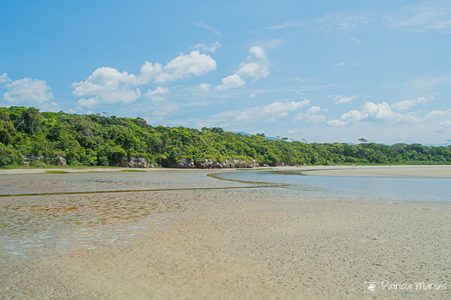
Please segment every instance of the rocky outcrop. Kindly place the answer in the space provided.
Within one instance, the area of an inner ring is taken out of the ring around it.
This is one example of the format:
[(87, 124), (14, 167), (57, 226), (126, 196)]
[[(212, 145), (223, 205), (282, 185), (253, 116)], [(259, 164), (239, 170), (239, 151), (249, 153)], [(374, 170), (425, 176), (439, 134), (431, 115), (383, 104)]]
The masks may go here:
[(127, 162), (127, 167), (134, 168), (149, 168), (150, 166), (148, 162), (145, 158), (141, 157), (130, 157)]
[(196, 167), (204, 169), (213, 169), (234, 168), (249, 168), (258, 167), (261, 165), (255, 160), (250, 161), (252, 162), (247, 162), (242, 160), (236, 159), (226, 160), (223, 162), (218, 162), (214, 160), (210, 159), (206, 159), (202, 162), (190, 167)]
[(179, 162), (177, 166), (179, 168), (194, 168), (196, 167), (194, 161), (191, 159), (186, 158), (182, 158)]
[(45, 158), (41, 155), (22, 155), (22, 161), (24, 165), (28, 166), (34, 162), (43, 162)]
[(67, 163), (66, 159), (62, 156), (58, 156), (56, 159), (56, 164), (59, 166), (66, 166), (67, 164)]

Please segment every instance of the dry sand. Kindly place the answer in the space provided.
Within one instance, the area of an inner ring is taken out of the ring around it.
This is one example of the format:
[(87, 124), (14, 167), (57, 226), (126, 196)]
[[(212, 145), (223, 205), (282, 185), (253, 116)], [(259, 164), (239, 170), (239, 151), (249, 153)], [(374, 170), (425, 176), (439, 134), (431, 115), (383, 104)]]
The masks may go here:
[[(25, 240), (34, 234), (27, 231), (34, 229), (38, 232), (57, 232), (51, 236), (52, 242), (31, 246), (21, 256), (5, 252), (0, 253), (0, 294), (2, 299), (352, 299), (390, 298), (395, 299), (450, 299), (451, 277), (451, 205), (446, 203), (408, 202), (398, 203), (366, 200), (354, 201), (308, 197), (297, 191), (278, 188), (251, 189), (174, 191), (80, 195), (64, 195), (0, 198), (0, 230), (7, 234), (9, 239)], [(414, 283), (423, 281), (427, 283), (446, 284), (446, 290), (399, 290), (364, 292), (364, 282), (373, 280), (395, 283)], [(192, 182), (198, 175), (200, 182), (210, 180), (212, 186), (220, 185), (220, 181), (204, 178), (201, 172), (185, 172)]]

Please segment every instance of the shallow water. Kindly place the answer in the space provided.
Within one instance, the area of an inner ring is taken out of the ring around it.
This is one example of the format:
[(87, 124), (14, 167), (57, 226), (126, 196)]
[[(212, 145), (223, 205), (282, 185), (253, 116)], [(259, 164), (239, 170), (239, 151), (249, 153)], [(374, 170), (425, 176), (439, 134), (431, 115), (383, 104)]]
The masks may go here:
[[(157, 213), (185, 210), (182, 202), (196, 193), (180, 192), (118, 193), (13, 197), (0, 198), (0, 266), (9, 256), (30, 257), (55, 253), (76, 253), (94, 250), (98, 248), (125, 246), (146, 232), (153, 223), (158, 221)], [(281, 183), (288, 184), (286, 191), (300, 196), (325, 197), (332, 199), (346, 199), (396, 201), (451, 201), (451, 179), (417, 178), (358, 177), (314, 176), (291, 175), (267, 171), (242, 171), (221, 174), (221, 177), (238, 180)], [(236, 182), (218, 180), (207, 177), (205, 172), (194, 172), (105, 173), (55, 174), (0, 176), (0, 193), (15, 193), (105, 190), (177, 187), (221, 186), (240, 185)]]
[(237, 183), (219, 182), (205, 176), (209, 172), (204, 170), (160, 170), (153, 172), (103, 172), (81, 173), (53, 174), (46, 173), (40, 174), (28, 174), (12, 175), (0, 174), (0, 194), (20, 194), (43, 193), (74, 192), (99, 191), (130, 190), (138, 190), (160, 188), (185, 188), (210, 187), (213, 185), (225, 186), (238, 185)]
[(286, 173), (274, 171), (242, 171), (233, 173), (221, 174), (221, 177), (236, 180), (263, 182), (270, 182), (288, 184), (290, 189), (300, 190), (305, 194), (320, 196), (353, 199), (363, 199), (398, 201), (430, 201), (451, 202), (451, 179), (447, 178), (400, 177), (383, 177), (379, 176), (375, 177), (325, 176), (319, 176), (303, 175), (299, 173)]
[[(184, 209), (174, 200), (175, 196), (156, 195), (151, 193), (143, 193), (133, 194), (121, 193), (119, 194), (39, 196), (0, 199), (0, 263), (9, 256), (32, 257), (38, 255), (47, 255), (55, 253), (76, 253), (93, 250), (99, 247), (117, 247), (128, 243), (145, 232), (149, 227), (150, 215)], [(155, 216), (151, 222), (159, 219)]]

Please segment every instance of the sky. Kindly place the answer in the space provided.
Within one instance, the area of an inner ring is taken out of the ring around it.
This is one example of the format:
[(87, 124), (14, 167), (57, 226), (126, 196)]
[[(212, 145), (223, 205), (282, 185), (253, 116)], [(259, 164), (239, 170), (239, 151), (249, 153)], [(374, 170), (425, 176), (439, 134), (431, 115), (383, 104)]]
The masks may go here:
[(384, 0), (376, 1), (265, 1), (132, 1), (99, 0), (93, 1), (19, 1), (0, 1), (0, 106), (33, 106), (45, 111), (62, 111), (82, 114), (91, 113), (144, 118), (152, 125), (185, 126), (194, 128), (221, 127), (229, 131), (259, 133), (310, 142), (355, 142), (362, 137), (371, 141), (390, 144), (402, 142), (441, 145), (451, 145), (451, 0), (411, 1)]

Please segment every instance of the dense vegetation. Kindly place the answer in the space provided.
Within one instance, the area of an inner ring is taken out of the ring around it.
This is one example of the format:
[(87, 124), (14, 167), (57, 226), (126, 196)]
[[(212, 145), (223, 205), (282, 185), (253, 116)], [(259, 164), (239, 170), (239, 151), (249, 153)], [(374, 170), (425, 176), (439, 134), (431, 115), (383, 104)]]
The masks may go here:
[(34, 108), (18, 107), (0, 108), (0, 166), (10, 166), (28, 164), (35, 166), (55, 165), (63, 161), (69, 165), (98, 166), (116, 166), (125, 165), (133, 157), (145, 158), (150, 164), (165, 166), (179, 166), (182, 161), (189, 160), (198, 166), (207, 159), (218, 162), (222, 162), (232, 159), (248, 162), (256, 161), (262, 165), (349, 164), (374, 164), (419, 163), (444, 164), (451, 163), (451, 146), (437, 147), (429, 147), (418, 144), (395, 144), (391, 146), (373, 143), (362, 143), (355, 145), (340, 143), (306, 143), (284, 139), (272, 140), (266, 138), (263, 134), (247, 135), (226, 132), (219, 128), (204, 128), (200, 130), (178, 127), (150, 126), (142, 118), (122, 118), (97, 115), (79, 115), (60, 112), (41, 112)]

